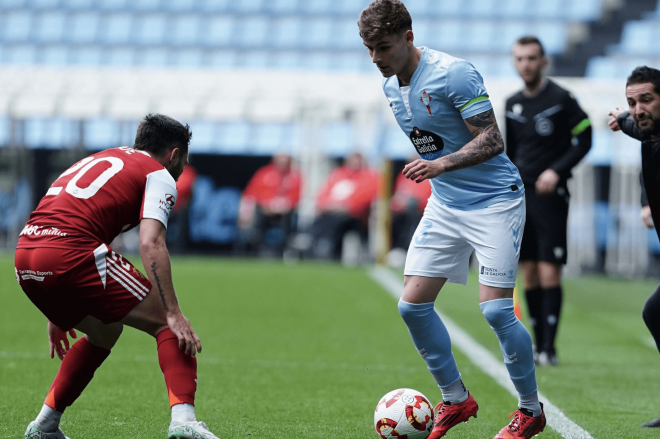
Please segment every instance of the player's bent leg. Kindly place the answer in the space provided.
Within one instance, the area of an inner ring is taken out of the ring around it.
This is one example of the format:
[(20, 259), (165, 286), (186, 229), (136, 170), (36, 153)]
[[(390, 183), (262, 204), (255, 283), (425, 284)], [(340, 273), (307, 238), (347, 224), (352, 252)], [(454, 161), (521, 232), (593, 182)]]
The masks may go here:
[(451, 348), (451, 341), (447, 330), (434, 309), (434, 302), (440, 290), (447, 279), (416, 276), (405, 276), (403, 296), (398, 305), (399, 311), (408, 328), (414, 343), (418, 351), (424, 359), (428, 368), (442, 391), (443, 399), (435, 408), (436, 416), (434, 423), (434, 428), (429, 438), (436, 439), (444, 436), (448, 430), (461, 422), (466, 422), (472, 416), (476, 417), (478, 406), (463, 384)]

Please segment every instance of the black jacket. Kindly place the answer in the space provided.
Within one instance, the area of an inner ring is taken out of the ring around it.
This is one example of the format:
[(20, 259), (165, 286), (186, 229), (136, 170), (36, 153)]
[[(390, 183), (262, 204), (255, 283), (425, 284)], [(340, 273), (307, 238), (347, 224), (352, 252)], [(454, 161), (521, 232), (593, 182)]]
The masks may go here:
[[(628, 112), (623, 112), (618, 116), (617, 121), (623, 133), (629, 136), (641, 141), (642, 165), (642, 177), (643, 185), (642, 202), (644, 202), (644, 191), (647, 201), (647, 203), (650, 207), (654, 224), (660, 225), (660, 139), (652, 140), (650, 136), (644, 136)], [(660, 239), (660, 230), (656, 226), (656, 231)]]

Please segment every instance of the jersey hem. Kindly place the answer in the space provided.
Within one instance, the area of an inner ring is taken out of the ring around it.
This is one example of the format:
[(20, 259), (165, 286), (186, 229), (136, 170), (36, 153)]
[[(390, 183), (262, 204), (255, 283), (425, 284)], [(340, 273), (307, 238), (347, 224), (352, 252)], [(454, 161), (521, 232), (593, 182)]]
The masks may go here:
[(454, 210), (465, 211), (469, 211), (483, 209), (504, 201), (512, 201), (524, 196), (524, 185), (515, 192), (511, 191), (511, 195), (507, 194), (501, 194), (478, 203), (470, 205), (457, 205), (445, 202), (441, 199), (433, 191), (432, 197), (435, 196), (435, 200), (444, 206)]

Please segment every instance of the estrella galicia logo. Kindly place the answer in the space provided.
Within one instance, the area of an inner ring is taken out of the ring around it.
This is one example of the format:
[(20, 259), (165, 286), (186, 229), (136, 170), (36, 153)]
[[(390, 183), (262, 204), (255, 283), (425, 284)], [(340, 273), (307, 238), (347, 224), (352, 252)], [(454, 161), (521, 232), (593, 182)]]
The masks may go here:
[(419, 129), (418, 127), (414, 127), (409, 137), (412, 143), (420, 156), (430, 154), (438, 153), (444, 149), (444, 142), (441, 137), (431, 132)]

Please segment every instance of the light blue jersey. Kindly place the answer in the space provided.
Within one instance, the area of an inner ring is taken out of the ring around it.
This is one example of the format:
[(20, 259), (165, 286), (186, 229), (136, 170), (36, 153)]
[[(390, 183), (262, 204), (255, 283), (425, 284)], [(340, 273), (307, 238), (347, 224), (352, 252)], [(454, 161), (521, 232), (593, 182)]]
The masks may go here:
[[(474, 138), (463, 120), (488, 110), (492, 108), (481, 76), (471, 64), (464, 60), (421, 46), (422, 53), (419, 65), (413, 75), (409, 87), (400, 87), (398, 78), (394, 76), (383, 79), (383, 88), (398, 124), (410, 139), (421, 158), (432, 160), (459, 150)], [(484, 208), (501, 201), (515, 199), (523, 195), (524, 187), (517, 169), (504, 152), (483, 163), (472, 167), (445, 173), (431, 180), (433, 195), (443, 204), (453, 209), (468, 210)]]

